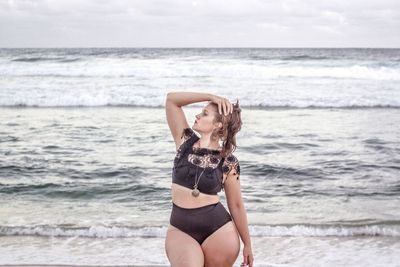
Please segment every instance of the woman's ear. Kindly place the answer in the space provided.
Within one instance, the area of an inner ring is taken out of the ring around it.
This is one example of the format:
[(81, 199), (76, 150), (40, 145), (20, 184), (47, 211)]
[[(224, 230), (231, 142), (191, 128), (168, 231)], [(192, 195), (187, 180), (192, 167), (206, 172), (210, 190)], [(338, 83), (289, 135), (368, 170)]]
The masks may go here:
[(222, 128), (222, 122), (218, 122), (213, 124), (217, 127), (215, 128), (213, 129), (215, 130), (219, 130), (217, 129)]

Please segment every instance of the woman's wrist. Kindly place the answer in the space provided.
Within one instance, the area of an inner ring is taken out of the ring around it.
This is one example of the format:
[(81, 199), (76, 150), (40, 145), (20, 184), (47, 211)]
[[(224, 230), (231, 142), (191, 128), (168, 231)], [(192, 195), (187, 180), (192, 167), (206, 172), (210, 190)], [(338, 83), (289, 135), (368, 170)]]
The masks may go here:
[(167, 100), (171, 101), (176, 105), (182, 107), (180, 106), (185, 106), (194, 103), (206, 101), (211, 101), (214, 97), (214, 95), (209, 93), (197, 92), (185, 92), (179, 91), (177, 92), (169, 92), (167, 95)]
[(245, 242), (244, 241), (244, 246), (249, 247), (251, 247), (251, 242), (249, 241)]

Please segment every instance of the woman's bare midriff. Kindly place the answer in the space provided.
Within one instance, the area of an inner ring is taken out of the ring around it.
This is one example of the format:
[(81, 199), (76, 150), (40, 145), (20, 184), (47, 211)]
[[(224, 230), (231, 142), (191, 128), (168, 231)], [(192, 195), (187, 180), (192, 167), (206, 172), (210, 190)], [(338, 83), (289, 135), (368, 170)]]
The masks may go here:
[(199, 196), (195, 197), (192, 194), (192, 190), (188, 188), (175, 183), (172, 183), (172, 202), (179, 206), (179, 207), (186, 208), (196, 208), (212, 204), (217, 203), (221, 200), (220, 199), (218, 195), (214, 195), (206, 194), (200, 192)]

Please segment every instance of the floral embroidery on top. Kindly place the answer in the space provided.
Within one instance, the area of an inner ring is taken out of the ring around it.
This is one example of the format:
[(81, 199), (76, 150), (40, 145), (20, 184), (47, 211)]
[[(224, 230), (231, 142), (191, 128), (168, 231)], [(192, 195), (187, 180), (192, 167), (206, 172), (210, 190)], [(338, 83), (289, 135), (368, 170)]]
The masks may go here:
[(222, 166), (222, 171), (223, 169), (224, 174), (229, 174), (232, 170), (235, 171), (231, 174), (236, 175), (237, 175), (236, 179), (238, 180), (240, 175), (240, 166), (239, 161), (235, 155), (231, 154), (226, 157), (224, 162)]
[(222, 159), (219, 157), (215, 155), (206, 154), (204, 156), (191, 153), (189, 153), (188, 156), (188, 161), (195, 165), (200, 166), (198, 167), (204, 168), (209, 167), (214, 169), (218, 167), (218, 165)]
[[(214, 169), (218, 167), (222, 159), (220, 151), (212, 149), (202, 148), (193, 146), (193, 142), (188, 140), (197, 136), (190, 127), (184, 129), (182, 133), (181, 140), (183, 137), (183, 141), (178, 150), (175, 159), (175, 163), (177, 163), (182, 154), (190, 148), (191, 145), (191, 153), (188, 153), (187, 158), (189, 162), (202, 168), (208, 167)], [(231, 153), (224, 160), (222, 165), (222, 169), (223, 173), (229, 175), (233, 169), (232, 173), (239, 181), (240, 171), (240, 166), (239, 161), (236, 156)]]

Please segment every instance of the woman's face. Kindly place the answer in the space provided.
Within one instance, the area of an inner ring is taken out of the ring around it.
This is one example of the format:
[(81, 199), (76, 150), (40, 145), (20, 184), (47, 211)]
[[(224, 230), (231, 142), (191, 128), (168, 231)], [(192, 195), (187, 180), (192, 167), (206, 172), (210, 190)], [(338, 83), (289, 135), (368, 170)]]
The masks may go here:
[(194, 129), (199, 132), (205, 133), (212, 132), (214, 128), (213, 129), (214, 125), (213, 122), (215, 118), (214, 116), (215, 112), (214, 108), (210, 105), (208, 105), (203, 108), (201, 113), (196, 115), (196, 119), (193, 125), (193, 129)]

